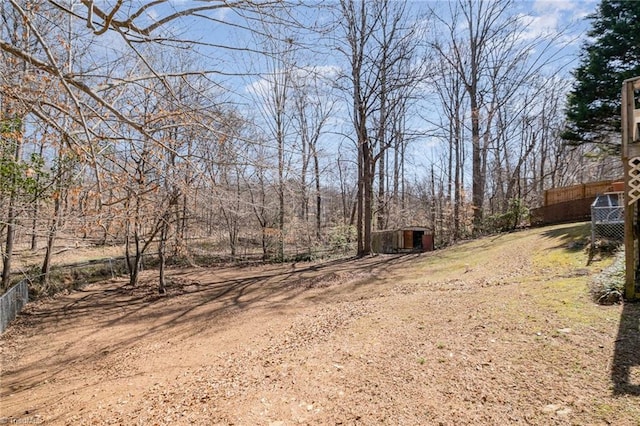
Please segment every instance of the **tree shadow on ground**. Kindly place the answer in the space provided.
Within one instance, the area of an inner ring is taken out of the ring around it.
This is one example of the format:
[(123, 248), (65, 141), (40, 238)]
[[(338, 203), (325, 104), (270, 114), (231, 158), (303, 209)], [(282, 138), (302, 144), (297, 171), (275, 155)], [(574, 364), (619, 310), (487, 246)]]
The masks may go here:
[(625, 395), (640, 396), (640, 303), (625, 303), (621, 316), (619, 324), (619, 328), (615, 344), (614, 354), (611, 372), (611, 376), (613, 384), (614, 395)]
[(591, 222), (585, 222), (567, 226), (563, 226), (547, 230), (542, 234), (546, 237), (555, 239), (560, 242), (556, 247), (574, 253), (584, 251), (587, 253), (587, 259), (586, 266), (590, 266), (593, 262), (611, 258), (618, 252), (623, 241), (617, 238), (608, 239), (606, 238), (600, 238), (592, 242), (591, 226)]
[[(32, 312), (26, 311), (21, 314), (22, 325), (29, 327), (49, 327), (56, 329), (76, 326), (73, 321), (94, 314), (99, 314), (98, 322), (103, 326), (110, 326), (129, 321), (136, 322), (142, 319), (165, 317), (168, 322), (174, 323), (190, 311), (207, 304), (217, 302), (212, 311), (222, 311), (229, 308), (245, 308), (263, 300), (279, 297), (282, 303), (313, 287), (305, 283), (319, 281), (324, 276), (332, 276), (343, 273), (366, 273), (368, 278), (356, 283), (364, 284), (405, 263), (416, 260), (422, 254), (410, 253), (362, 258), (344, 258), (314, 263), (297, 262), (290, 265), (263, 265), (265, 269), (236, 268), (232, 267), (174, 270), (169, 271), (169, 280), (181, 280), (177, 285), (168, 284), (168, 295), (158, 295), (155, 276), (143, 278), (140, 284), (133, 287), (120, 280), (97, 287), (76, 290), (68, 297), (60, 297), (57, 303), (51, 303)], [(162, 307), (162, 302), (178, 296), (196, 296), (183, 305), (177, 304)], [(140, 318), (139, 312), (157, 304), (159, 308), (150, 310)]]
[[(3, 374), (4, 383), (0, 396), (33, 388), (46, 380), (53, 380), (68, 366), (83, 362), (96, 363), (103, 359), (107, 354), (131, 347), (146, 337), (163, 333), (172, 336), (197, 334), (207, 329), (229, 326), (226, 321), (233, 321), (233, 315), (251, 307), (266, 307), (274, 313), (301, 299), (310, 298), (317, 302), (343, 291), (346, 284), (350, 289), (374, 283), (387, 272), (417, 258), (419, 253), (338, 259), (322, 262), (285, 265), (267, 265), (263, 268), (241, 269), (231, 267), (196, 270), (174, 270), (169, 274), (173, 278), (182, 278), (182, 283), (176, 288), (171, 288), (168, 295), (158, 296), (154, 278), (146, 277), (137, 287), (132, 287), (119, 280), (92, 287), (77, 290), (21, 315), (18, 322), (23, 335), (63, 332), (73, 330), (73, 339), (51, 359), (38, 359), (19, 368), (8, 368)], [(131, 325), (130, 329), (111, 341), (98, 343), (93, 340), (95, 329), (124, 331), (113, 327)], [(336, 283), (325, 288), (320, 281), (319, 292), (306, 293), (316, 287), (310, 286), (324, 277), (331, 277)], [(74, 352), (73, 346), (97, 345), (91, 354)]]
[(543, 232), (543, 236), (550, 238), (559, 240), (558, 248), (564, 248), (573, 251), (579, 251), (585, 248), (585, 247), (589, 242), (591, 233), (590, 222), (584, 222), (571, 225), (565, 225), (547, 230)]

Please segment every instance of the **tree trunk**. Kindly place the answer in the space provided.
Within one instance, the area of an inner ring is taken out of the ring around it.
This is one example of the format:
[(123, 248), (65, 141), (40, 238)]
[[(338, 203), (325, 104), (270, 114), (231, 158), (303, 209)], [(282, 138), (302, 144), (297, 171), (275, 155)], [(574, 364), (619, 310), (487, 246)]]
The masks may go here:
[[(37, 250), (38, 239), (37, 230), (37, 225), (39, 216), (40, 204), (40, 196), (41, 198), (40, 189), (40, 173), (36, 177), (36, 191), (34, 195), (34, 207), (32, 215), (31, 237), (30, 250), (34, 251)], [(42, 157), (44, 148), (44, 142), (42, 142), (39, 147), (39, 156)]]
[(46, 285), (49, 285), (50, 269), (53, 249), (58, 229), (62, 215), (62, 204), (61, 200), (62, 194), (62, 189), (60, 189), (54, 200), (54, 214), (48, 234), (47, 239), (47, 244), (43, 264), (41, 270), (41, 282)]
[(32, 215), (31, 234), (30, 250), (34, 251), (37, 250), (38, 244), (37, 225), (40, 205), (39, 198), (39, 194), (35, 195), (34, 207)]
[[(12, 260), (17, 222), (17, 209), (16, 205), (17, 201), (17, 178), (14, 173), (12, 180), (11, 190), (7, 209), (6, 240), (4, 253), (2, 279), (1, 283), (3, 288), (8, 288), (10, 284), (10, 278), (12, 264)], [(13, 160), (17, 165), (20, 160), (22, 153), (22, 127), (17, 130), (18, 136), (12, 141), (15, 143), (13, 155)]]
[[(307, 186), (307, 178), (309, 159), (309, 149), (306, 134), (307, 130), (305, 125), (301, 130), (302, 135), (301, 140), (302, 145), (301, 150), (301, 176), (301, 182), (300, 189), (301, 193), (300, 208), (300, 213), (299, 217), (306, 222), (308, 221), (309, 207), (309, 200)], [(300, 120), (304, 123), (303, 119)]]
[(472, 188), (473, 216), (473, 231), (474, 235), (479, 235), (482, 229), (483, 217), (484, 191), (485, 180), (482, 171), (482, 152), (479, 123), (480, 123), (480, 113), (476, 93), (470, 93), (471, 107), (472, 159), (472, 177), (473, 181)]
[(316, 148), (314, 143), (312, 153), (313, 151), (314, 171), (315, 178), (316, 200), (316, 237), (319, 242), (321, 239), (321, 212), (322, 202), (321, 193), (320, 172), (319, 161)]
[(2, 287), (6, 289), (10, 284), (10, 275), (12, 263), (12, 259), (16, 226), (16, 219), (17, 219), (15, 206), (16, 200), (15, 192), (12, 192), (9, 199), (8, 213), (7, 215), (6, 238), (3, 262), (2, 283)]
[(373, 193), (374, 167), (370, 144), (366, 143), (363, 147), (363, 152), (365, 156), (363, 163), (364, 174), (363, 179), (363, 193), (364, 197), (363, 202), (363, 224), (364, 228), (363, 237), (363, 245), (361, 253), (362, 257), (371, 253), (371, 236), (372, 226), (373, 204)]
[(357, 250), (358, 256), (362, 256), (364, 253), (363, 216), (364, 208), (363, 204), (364, 194), (364, 169), (363, 160), (364, 154), (361, 152), (364, 150), (364, 146), (362, 142), (359, 143), (358, 164), (358, 174), (357, 197), (356, 203), (357, 213), (356, 225), (357, 227)]
[(135, 250), (134, 261), (132, 265), (129, 284), (132, 286), (137, 286), (138, 280), (142, 259), (142, 253), (140, 249), (140, 236), (137, 228), (134, 232), (134, 244)]
[(378, 172), (378, 191), (377, 214), (377, 229), (382, 230), (386, 228), (386, 219), (385, 196), (386, 198), (385, 189), (385, 182), (386, 178), (385, 169), (386, 165), (385, 160), (385, 153), (379, 157)]
[(462, 184), (462, 179), (461, 172), (462, 168), (461, 143), (461, 124), (459, 119), (456, 119), (455, 125), (454, 144), (455, 165), (454, 178), (454, 230), (453, 237), (455, 242), (461, 238), (460, 211), (462, 200), (461, 188)]
[(279, 139), (278, 146), (278, 194), (279, 200), (278, 223), (278, 234), (277, 238), (278, 250), (278, 259), (283, 262), (284, 258), (284, 232), (285, 210), (284, 187), (284, 141)]
[[(387, 57), (387, 51), (388, 45), (384, 44), (381, 62), (380, 77), (380, 105), (378, 129), (377, 141), (379, 153), (379, 170), (378, 185), (377, 216), (377, 229), (382, 230), (385, 226), (385, 152), (387, 148), (386, 134), (387, 118), (387, 91), (389, 90), (387, 86)], [(371, 166), (372, 170), (375, 166), (373, 163)], [(374, 177), (372, 175), (372, 182)]]
[(165, 294), (166, 292), (165, 270), (166, 262), (166, 258), (165, 254), (166, 250), (166, 241), (168, 237), (168, 227), (169, 214), (167, 210), (162, 220), (160, 232), (160, 239), (158, 243), (159, 272), (159, 283), (158, 290), (159, 294)]

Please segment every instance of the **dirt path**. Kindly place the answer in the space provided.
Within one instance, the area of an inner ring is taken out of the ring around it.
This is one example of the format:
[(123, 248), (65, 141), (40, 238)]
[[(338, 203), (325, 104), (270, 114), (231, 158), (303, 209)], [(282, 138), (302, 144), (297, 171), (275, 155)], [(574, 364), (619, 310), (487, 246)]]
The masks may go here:
[(26, 313), (0, 339), (2, 369), (0, 423), (14, 421), (53, 424), (197, 424), (280, 425), (303, 424), (400, 424), (412, 425), (511, 424), (597, 424), (640, 425), (640, 311), (636, 305), (601, 307), (589, 302), (586, 287), (590, 275), (609, 264), (605, 260), (585, 267), (586, 254), (572, 243), (585, 231), (583, 226), (569, 225), (484, 239), (434, 253), (247, 268), (174, 270), (168, 296), (156, 296), (152, 275), (144, 276), (142, 286), (131, 290), (121, 280), (87, 286), (80, 291), (30, 305)]

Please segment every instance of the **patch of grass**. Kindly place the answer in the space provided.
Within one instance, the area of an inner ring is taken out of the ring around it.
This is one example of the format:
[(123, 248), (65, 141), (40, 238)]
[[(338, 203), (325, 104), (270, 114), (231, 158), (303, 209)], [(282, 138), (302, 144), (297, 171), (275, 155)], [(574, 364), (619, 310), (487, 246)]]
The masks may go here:
[(558, 317), (572, 323), (587, 324), (591, 324), (599, 319), (594, 318), (592, 310), (588, 308), (588, 299), (585, 295), (586, 291), (585, 282), (584, 278), (577, 277), (575, 278), (567, 278), (555, 280), (542, 287), (540, 291), (533, 293), (534, 299), (537, 305), (542, 308), (553, 313)]
[(609, 418), (617, 412), (617, 408), (612, 406), (611, 404), (605, 403), (601, 403), (599, 404), (595, 404), (594, 406), (596, 415), (600, 416), (604, 418)]
[(449, 277), (456, 274), (463, 274), (477, 267), (477, 265), (484, 265), (494, 260), (496, 252), (500, 251), (501, 246), (521, 237), (530, 231), (528, 231), (484, 237), (477, 240), (462, 242), (456, 245), (449, 247), (442, 251), (434, 252), (434, 256), (426, 257), (415, 270), (417, 272), (428, 272), (430, 279), (438, 280), (442, 277)]
[(561, 249), (557, 248), (549, 251), (539, 252), (534, 255), (533, 262), (536, 268), (547, 269), (570, 269), (580, 267), (586, 265), (586, 257), (583, 251), (576, 252), (570, 249)]
[(580, 246), (585, 247), (588, 243), (590, 238), (591, 226), (590, 222), (581, 223), (569, 226), (563, 225), (552, 227), (544, 231), (543, 235), (547, 237), (560, 240), (560, 245), (575, 246)]
[(568, 269), (584, 266), (587, 264), (588, 257), (585, 248), (587, 246), (590, 236), (590, 230), (588, 226), (583, 224), (570, 227), (558, 228), (552, 229), (543, 233), (545, 237), (554, 238), (560, 243), (551, 249), (538, 251), (533, 260), (534, 264), (537, 268)]

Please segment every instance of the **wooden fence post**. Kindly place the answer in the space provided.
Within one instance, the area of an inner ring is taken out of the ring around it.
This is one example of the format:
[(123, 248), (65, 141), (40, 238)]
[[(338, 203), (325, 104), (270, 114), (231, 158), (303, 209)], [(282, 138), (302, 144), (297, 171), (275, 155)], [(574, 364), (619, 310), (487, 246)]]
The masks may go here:
[(640, 108), (636, 109), (636, 91), (640, 91), (640, 77), (623, 81), (621, 110), (622, 146), (621, 152), (624, 170), (625, 194), (625, 298), (632, 301), (638, 297), (636, 289), (640, 264), (638, 241), (638, 204), (640, 200), (640, 135), (637, 129), (640, 124)]

